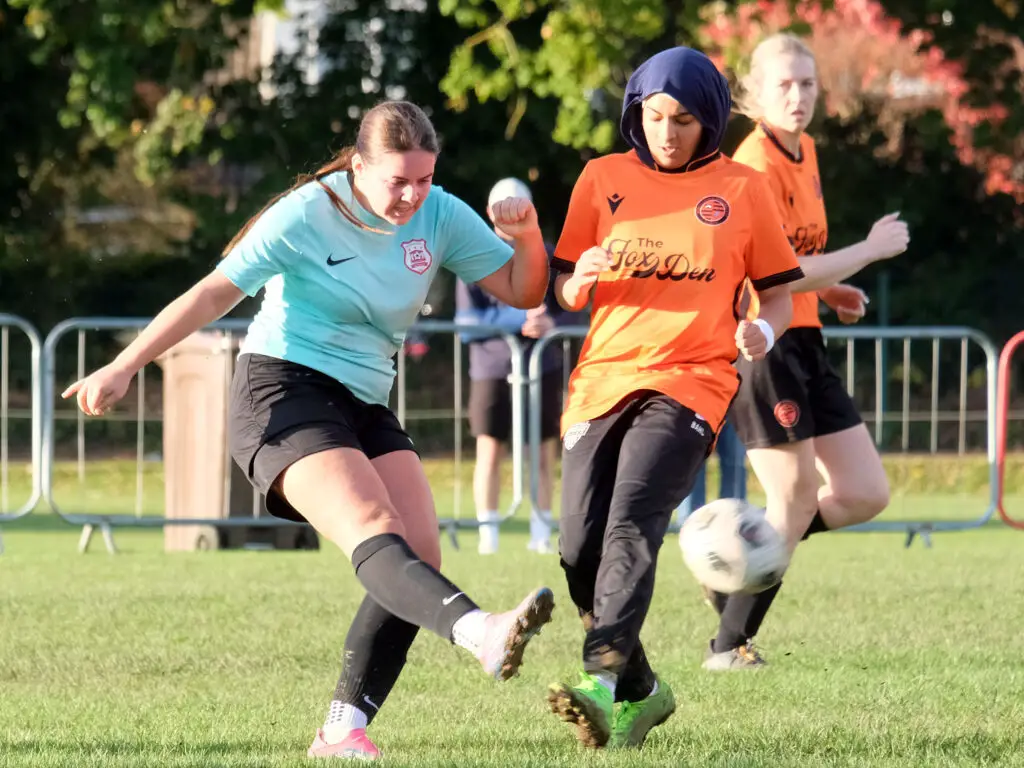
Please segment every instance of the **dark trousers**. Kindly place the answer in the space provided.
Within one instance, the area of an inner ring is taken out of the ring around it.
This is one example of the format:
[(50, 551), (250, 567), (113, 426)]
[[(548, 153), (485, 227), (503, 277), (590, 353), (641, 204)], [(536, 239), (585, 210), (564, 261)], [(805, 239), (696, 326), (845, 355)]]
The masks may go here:
[(697, 472), (707, 458), (715, 437), (711, 426), (689, 409), (661, 393), (642, 392), (632, 395), (605, 416), (567, 429), (563, 447), (563, 496), (560, 521), (560, 556), (571, 596), (583, 620), (586, 633), (583, 652), (584, 668), (590, 672), (605, 670), (618, 674), (617, 699), (637, 701), (647, 697), (655, 680), (638, 637), (653, 595), (657, 557), (675, 508), (690, 492)]

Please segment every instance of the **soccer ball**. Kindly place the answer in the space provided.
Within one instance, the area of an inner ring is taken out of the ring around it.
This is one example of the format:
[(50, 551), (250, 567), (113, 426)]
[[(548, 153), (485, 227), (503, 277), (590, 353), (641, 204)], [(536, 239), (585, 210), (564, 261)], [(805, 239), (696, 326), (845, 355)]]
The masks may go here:
[(699, 583), (715, 591), (728, 594), (740, 592), (757, 593), (772, 587), (780, 581), (788, 565), (789, 557), (784, 539), (765, 518), (763, 511), (739, 499), (718, 499), (696, 510), (686, 519), (680, 531), (679, 542), (684, 561)]

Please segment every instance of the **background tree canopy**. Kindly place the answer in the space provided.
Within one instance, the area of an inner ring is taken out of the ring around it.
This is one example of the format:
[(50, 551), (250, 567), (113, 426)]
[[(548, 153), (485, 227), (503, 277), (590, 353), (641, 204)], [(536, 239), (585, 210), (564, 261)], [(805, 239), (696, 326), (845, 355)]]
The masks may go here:
[[(919, 78), (948, 97), (910, 105), (893, 117), (891, 94), (863, 77), (850, 110), (821, 109), (815, 125), (834, 247), (860, 239), (883, 212), (900, 209), (914, 228), (911, 252), (856, 278), (870, 292), (881, 268), (890, 272), (889, 323), (972, 325), (1002, 340), (1021, 326), (1015, 287), (1024, 279), (1020, 189), (1024, 186), (1023, 48), (1019, 38), (1024, 12), (1018, 0), (835, 0), (831, 2), (688, 2), (665, 0), (442, 0), (439, 4), (365, 0), (311, 2), (83, 0), (10, 0), (0, 12), (0, 145), (0, 300), (5, 311), (25, 316), (45, 331), (61, 318), (86, 314), (149, 315), (213, 266), (229, 236), (269, 197), (351, 140), (361, 112), (385, 97), (409, 97), (429, 110), (444, 144), (436, 181), (482, 211), (487, 190), (497, 178), (514, 174), (532, 182), (546, 235), (556, 239), (574, 179), (592, 154), (621, 149), (616, 128), (623, 84), (634, 66), (657, 49), (676, 44), (698, 45), (717, 57), (728, 72), (742, 66), (743, 45), (778, 27), (808, 32), (809, 20), (839, 19), (854, 39), (895, 35), (909, 58), (890, 62), (893, 71), (919, 60)], [(295, 37), (264, 70), (243, 66), (252, 15), (259, 12), (283, 14)], [(740, 117), (732, 124), (725, 149), (730, 151), (750, 126)], [(451, 310), (443, 285), (436, 297), (443, 314)]]

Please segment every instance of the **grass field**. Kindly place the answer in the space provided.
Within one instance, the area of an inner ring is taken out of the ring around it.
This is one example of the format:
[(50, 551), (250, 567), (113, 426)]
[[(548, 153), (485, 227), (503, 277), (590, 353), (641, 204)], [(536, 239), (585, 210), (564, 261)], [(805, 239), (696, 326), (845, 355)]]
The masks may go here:
[[(754, 674), (708, 675), (698, 665), (715, 625), (670, 537), (659, 565), (658, 590), (643, 637), (656, 668), (674, 687), (680, 708), (639, 753), (587, 753), (572, 742), (569, 729), (545, 710), (546, 684), (576, 674), (581, 635), (556, 558), (528, 554), (521, 524), (504, 533), (499, 555), (481, 559), (468, 531), (458, 552), (444, 541), (445, 572), (487, 608), (504, 608), (540, 582), (553, 586), (558, 603), (554, 622), (532, 645), (521, 677), (504, 685), (489, 682), (465, 653), (424, 632), (413, 649), (409, 666), (373, 731), (391, 766), (822, 766), (1024, 766), (1024, 664), (1021, 660), (1024, 535), (994, 524), (971, 532), (935, 536), (933, 548), (903, 548), (899, 534), (822, 535), (803, 546), (759, 640), (771, 668)], [(0, 559), (0, 766), (276, 766), (308, 764), (304, 754), (334, 689), (346, 626), (362, 595), (346, 560), (329, 546), (316, 553), (227, 552), (164, 555), (160, 531), (118, 530), (119, 556), (74, 554), (78, 531), (43, 513), (2, 528), (6, 552)], [(134, 489), (123, 470), (111, 469), (108, 487), (97, 473), (78, 491), (71, 470), (61, 467), (62, 491), (75, 511), (133, 507)], [(984, 494), (896, 496), (906, 516), (974, 517), (984, 510)], [(432, 470), (441, 506), (451, 501), (441, 467)]]

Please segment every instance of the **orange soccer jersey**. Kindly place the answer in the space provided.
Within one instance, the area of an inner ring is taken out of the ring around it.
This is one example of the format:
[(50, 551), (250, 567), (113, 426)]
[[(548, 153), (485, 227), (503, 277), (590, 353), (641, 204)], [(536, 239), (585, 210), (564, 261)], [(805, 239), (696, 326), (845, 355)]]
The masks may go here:
[[(762, 123), (745, 139), (733, 155), (733, 159), (767, 174), (770, 186), (784, 223), (787, 236), (797, 256), (819, 255), (825, 251), (828, 234), (827, 221), (814, 142), (806, 133), (801, 134), (799, 156), (793, 156)], [(793, 294), (793, 318), (790, 327), (822, 327), (818, 310), (818, 298), (816, 292), (802, 292)], [(756, 310), (756, 299), (751, 305), (751, 310)]]
[(658, 172), (644, 165), (633, 151), (600, 158), (587, 163), (574, 189), (553, 264), (560, 271), (571, 271), (580, 255), (590, 247), (601, 246), (613, 254), (613, 268), (601, 274), (594, 290), (590, 329), (569, 384), (569, 394), (562, 420), (562, 430), (606, 413), (632, 392), (655, 389), (700, 414), (717, 431), (738, 388), (738, 376), (732, 364), (738, 354), (735, 344), (738, 301), (747, 278), (761, 291), (802, 277), (763, 175), (719, 155), (685, 173)]

